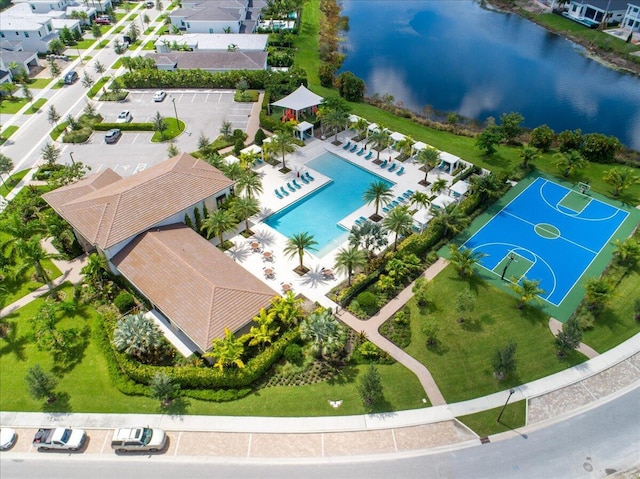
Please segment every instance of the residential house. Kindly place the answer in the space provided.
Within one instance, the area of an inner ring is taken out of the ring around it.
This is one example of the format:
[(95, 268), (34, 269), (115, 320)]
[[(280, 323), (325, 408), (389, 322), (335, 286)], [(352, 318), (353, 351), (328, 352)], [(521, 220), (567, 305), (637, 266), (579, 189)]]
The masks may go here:
[(0, 16), (0, 41), (21, 42), (25, 51), (46, 52), (49, 50), (49, 42), (60, 37), (53, 26), (53, 20), (46, 15), (36, 14), (32, 14), (29, 6), (25, 4), (20, 4), (12, 7), (4, 11)]
[(607, 24), (617, 24), (621, 22), (627, 10), (627, 6), (628, 0), (571, 0), (566, 11), (566, 16), (573, 19), (580, 20), (588, 20), (601, 24), (607, 12)]
[(83, 2), (77, 2), (73, 0), (13, 0), (13, 4), (28, 4), (34, 13), (41, 14), (47, 14), (51, 11), (61, 11), (66, 12), (70, 15), (71, 11), (76, 10), (82, 10), (87, 12), (90, 17), (92, 12), (95, 18), (95, 12), (103, 12), (112, 6), (112, 0), (88, 0), (86, 4)]
[(179, 50), (187, 50), (203, 52), (208, 51), (230, 51), (237, 50), (246, 52), (249, 51), (266, 51), (268, 36), (267, 34), (223, 34), (225, 33), (211, 34), (188, 33), (183, 35), (162, 35), (155, 43), (156, 52), (161, 53), (167, 53)]
[(13, 80), (13, 76), (23, 71), (30, 75), (33, 69), (38, 69), (40, 65), (37, 54), (37, 52), (33, 52), (24, 51), (22, 43), (18, 41), (12, 42), (4, 40), (0, 43), (0, 72), (7, 72), (6, 80), (4, 76), (0, 77), (0, 83)]
[(624, 17), (622, 21), (621, 26), (633, 32), (640, 32), (640, 2), (638, 3), (629, 3)]
[(235, 70), (266, 70), (268, 53), (263, 51), (208, 51), (204, 52), (198, 51), (189, 52), (181, 51), (174, 51), (170, 53), (151, 53), (146, 55), (147, 58), (151, 58), (155, 61), (156, 67), (160, 70), (173, 71), (191, 69), (199, 69), (211, 72), (223, 72)]
[(181, 154), (134, 175), (124, 178), (108, 169), (43, 195), (43, 199), (73, 227), (76, 236), (86, 251), (95, 250), (106, 258), (112, 272), (120, 274), (148, 299), (155, 309), (155, 317), (162, 318), (164, 326), (187, 337), (193, 350), (203, 352), (210, 348), (212, 339), (224, 336), (224, 327), (237, 331), (248, 325), (262, 307), (266, 307), (277, 293), (183, 223), (187, 214), (193, 219), (195, 207), (201, 210), (204, 204), (210, 212), (231, 194), (234, 183), (212, 166), (187, 154)]
[(182, 7), (168, 13), (172, 26), (189, 33), (251, 33), (255, 31), (259, 12), (253, 7), (248, 6), (252, 3), (248, 0), (200, 0), (202, 1), (183, 2)]

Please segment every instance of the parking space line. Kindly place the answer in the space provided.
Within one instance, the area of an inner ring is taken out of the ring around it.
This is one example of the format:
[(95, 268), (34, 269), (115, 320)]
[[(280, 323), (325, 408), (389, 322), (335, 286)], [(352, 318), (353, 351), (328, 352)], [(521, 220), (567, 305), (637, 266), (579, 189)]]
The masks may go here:
[(135, 174), (146, 169), (147, 164), (145, 163), (138, 163), (132, 174)]
[(174, 452), (174, 456), (176, 456), (178, 454), (180, 441), (182, 437), (183, 431), (179, 432)]
[(139, 133), (136, 133), (131, 144), (134, 144), (137, 140), (139, 136)]

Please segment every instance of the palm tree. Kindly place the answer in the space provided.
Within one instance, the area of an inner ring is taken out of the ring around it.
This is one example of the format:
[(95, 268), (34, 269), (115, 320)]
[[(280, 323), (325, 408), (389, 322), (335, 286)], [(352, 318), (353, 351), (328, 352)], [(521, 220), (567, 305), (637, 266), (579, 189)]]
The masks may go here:
[(559, 168), (563, 170), (563, 176), (567, 177), (571, 175), (575, 172), (586, 167), (588, 164), (587, 162), (578, 151), (574, 150), (570, 150), (563, 153), (556, 154), (556, 158), (555, 165)]
[(369, 259), (372, 259), (375, 254), (375, 251), (383, 248), (388, 244), (387, 236), (380, 224), (369, 221), (365, 221), (359, 225), (355, 225), (351, 230), (349, 236), (349, 245), (359, 247), (365, 250)]
[(232, 207), (234, 212), (237, 217), (245, 221), (245, 230), (249, 232), (248, 218), (258, 213), (260, 209), (258, 200), (249, 196), (244, 197), (237, 197), (233, 200)]
[(363, 200), (367, 205), (373, 203), (375, 204), (375, 217), (379, 217), (379, 210), (381, 203), (384, 205), (388, 204), (393, 198), (393, 193), (389, 185), (382, 181), (377, 181), (370, 184), (363, 194)]
[(511, 283), (510, 286), (513, 291), (519, 296), (518, 309), (524, 309), (525, 304), (535, 299), (540, 295), (545, 293), (545, 291), (539, 287), (539, 280), (530, 280), (523, 276), (520, 281)]
[(360, 117), (352, 126), (355, 130), (357, 133), (357, 137), (360, 138), (368, 128), (369, 124), (365, 119)]
[(213, 340), (211, 351), (207, 352), (202, 356), (207, 357), (213, 357), (217, 362), (213, 365), (222, 371), (226, 367), (234, 365), (239, 368), (244, 368), (244, 362), (241, 360), (244, 353), (244, 345), (240, 338), (236, 338), (232, 331), (225, 327), (224, 332), (224, 338), (217, 338)]
[(420, 191), (416, 191), (410, 196), (409, 200), (411, 206), (415, 206), (417, 208), (426, 208), (430, 206), (429, 196), (424, 192)]
[(613, 295), (614, 289), (614, 285), (607, 279), (591, 277), (587, 279), (584, 284), (585, 292), (585, 300), (588, 304), (588, 309), (598, 311), (606, 305)]
[(248, 170), (244, 173), (237, 179), (235, 187), (237, 191), (241, 193), (245, 192), (248, 197), (251, 197), (258, 193), (262, 193), (263, 189), (262, 186), (262, 182), (259, 176), (255, 172)]
[(18, 266), (14, 272), (15, 276), (19, 277), (31, 267), (34, 267), (37, 277), (41, 278), (43, 283), (46, 283), (50, 294), (53, 298), (55, 295), (49, 274), (42, 264), (44, 261), (54, 259), (63, 259), (63, 255), (56, 253), (50, 253), (44, 250), (37, 236), (27, 241), (22, 241), (16, 245), (18, 254), (25, 262)]
[(482, 204), (492, 198), (496, 198), (500, 195), (500, 191), (502, 186), (498, 177), (492, 173), (485, 175), (474, 175), (469, 179), (471, 193), (477, 195), (480, 203)]
[(404, 157), (408, 158), (410, 156), (411, 148), (415, 142), (410, 136), (405, 136), (405, 138), (399, 141), (398, 142), (396, 146), (398, 150), (403, 156)]
[(616, 239), (614, 243), (615, 245), (615, 256), (620, 264), (626, 264), (630, 266), (634, 265), (640, 257), (640, 243), (631, 236), (623, 241)]
[(388, 146), (390, 137), (390, 133), (386, 129), (379, 127), (368, 136), (368, 141), (374, 144), (377, 150), (377, 161), (380, 157), (380, 152)]
[(348, 248), (341, 248), (336, 255), (334, 268), (339, 272), (345, 272), (348, 277), (348, 285), (350, 286), (353, 272), (357, 269), (364, 268), (367, 263), (367, 258), (364, 252), (356, 247), (352, 246)]
[(232, 213), (227, 210), (217, 209), (209, 215), (203, 222), (200, 229), (207, 232), (207, 239), (210, 239), (212, 235), (218, 236), (220, 241), (220, 247), (224, 244), (223, 236), (225, 232), (229, 231), (236, 226), (236, 219)]
[(529, 162), (533, 161), (538, 158), (539, 154), (537, 148), (531, 146), (525, 145), (520, 149), (519, 155), (522, 161), (522, 167), (527, 169)]
[(338, 322), (328, 310), (320, 312), (314, 312), (307, 317), (300, 325), (300, 334), (302, 339), (311, 341), (312, 345), (312, 350), (321, 358), (325, 359), (336, 352), (344, 348), (347, 336), (345, 328)]
[(450, 250), (451, 256), (450, 260), (460, 277), (471, 277), (473, 274), (473, 266), (479, 263), (480, 259), (487, 255), (479, 251), (475, 252), (471, 249), (465, 248), (461, 248), (456, 245), (450, 244)]
[(429, 172), (431, 168), (435, 167), (440, 160), (440, 151), (432, 147), (427, 147), (420, 151), (416, 157), (416, 161), (421, 164), (422, 164), (425, 171), (425, 175), (424, 179), (420, 184), (426, 185), (428, 184), (427, 177)]
[(45, 231), (45, 227), (40, 221), (36, 220), (25, 221), (18, 212), (12, 214), (6, 219), (0, 223), (0, 231), (8, 236), (0, 245), (0, 254), (7, 254), (9, 260), (14, 260), (18, 254), (18, 250), (21, 244), (25, 243), (34, 235)]
[(621, 167), (615, 167), (608, 170), (604, 173), (603, 180), (614, 188), (613, 189), (612, 193), (615, 198), (623, 191), (632, 185), (640, 183), (640, 177), (634, 173), (634, 172), (631, 168)]
[(87, 258), (87, 262), (80, 272), (85, 275), (85, 280), (94, 285), (97, 285), (101, 290), (103, 287), (104, 281), (108, 275), (107, 266), (107, 262), (105, 257), (96, 253), (91, 253)]
[(274, 150), (281, 154), (282, 158), (282, 168), (285, 169), (286, 167), (285, 160), (285, 156), (287, 153), (291, 153), (295, 151), (295, 139), (292, 133), (288, 129), (284, 128), (277, 131), (277, 133), (272, 136), (271, 144), (273, 145)]
[(349, 116), (347, 112), (343, 110), (339, 109), (331, 109), (325, 113), (322, 119), (323, 123), (328, 127), (334, 131), (334, 143), (337, 143), (338, 139), (337, 138), (339, 131), (344, 128), (348, 120)]
[(444, 178), (438, 178), (431, 186), (431, 191), (432, 193), (437, 195), (438, 194), (446, 189), (448, 185), (448, 181)]
[(467, 218), (458, 207), (458, 205), (454, 203), (444, 208), (433, 209), (434, 216), (430, 223), (431, 227), (441, 227), (445, 238), (449, 237), (450, 234), (455, 235), (464, 229), (468, 220)]
[(224, 163), (221, 167), (223, 172), (229, 179), (233, 180), (237, 180), (242, 177), (246, 170), (237, 162), (230, 163)]
[(302, 232), (291, 236), (288, 240), (284, 249), (284, 253), (290, 257), (298, 256), (300, 264), (299, 265), (300, 271), (304, 270), (303, 259), (305, 251), (318, 251), (315, 247), (318, 243), (315, 241), (313, 236), (307, 232)]
[(118, 322), (114, 331), (113, 343), (118, 351), (134, 357), (142, 361), (161, 347), (162, 343), (162, 334), (156, 324), (150, 319), (146, 317), (141, 313), (128, 315)]
[(394, 244), (394, 252), (397, 248), (398, 236), (410, 233), (413, 222), (413, 218), (408, 211), (408, 206), (399, 207), (393, 208), (384, 219), (382, 224), (385, 229), (395, 233)]

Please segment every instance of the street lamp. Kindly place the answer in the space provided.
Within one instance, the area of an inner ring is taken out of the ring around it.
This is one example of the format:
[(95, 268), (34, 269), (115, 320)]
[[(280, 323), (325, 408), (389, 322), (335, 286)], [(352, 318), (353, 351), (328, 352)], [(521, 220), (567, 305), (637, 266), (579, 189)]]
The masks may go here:
[(502, 415), (512, 395), (513, 395), (515, 391), (516, 390), (512, 388), (509, 390), (509, 394), (505, 403), (500, 412), (498, 417), (496, 421), (499, 423)]
[(171, 102), (172, 100), (175, 115), (177, 126), (179, 131), (180, 131), (180, 127), (179, 122), (176, 105), (175, 102), (175, 97), (171, 97)]
[(75, 162), (73, 156), (73, 152), (69, 152), (70, 160), (71, 158), (72, 165), (75, 165)]

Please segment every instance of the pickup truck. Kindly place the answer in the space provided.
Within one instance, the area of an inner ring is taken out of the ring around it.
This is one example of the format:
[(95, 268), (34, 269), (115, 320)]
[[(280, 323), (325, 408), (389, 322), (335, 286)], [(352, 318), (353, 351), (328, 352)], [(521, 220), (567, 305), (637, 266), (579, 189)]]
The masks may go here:
[(86, 440), (86, 433), (84, 430), (59, 427), (57, 428), (39, 429), (35, 435), (32, 443), (39, 451), (52, 450), (65, 450), (76, 451), (82, 448)]
[(145, 427), (137, 428), (120, 428), (115, 430), (112, 438), (111, 447), (118, 452), (141, 451), (157, 452), (163, 449), (166, 444), (166, 433), (161, 429), (156, 429)]

